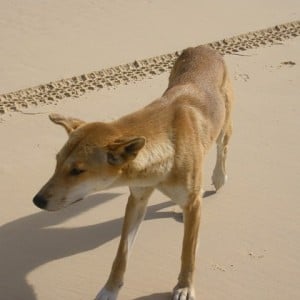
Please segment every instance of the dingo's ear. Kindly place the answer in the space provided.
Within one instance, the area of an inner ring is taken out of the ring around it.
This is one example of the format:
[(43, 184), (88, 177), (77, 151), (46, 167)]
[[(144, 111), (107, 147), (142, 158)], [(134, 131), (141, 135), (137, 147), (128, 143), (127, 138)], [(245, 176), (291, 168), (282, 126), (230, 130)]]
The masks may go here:
[(126, 161), (133, 160), (137, 155), (140, 150), (144, 147), (146, 140), (144, 137), (131, 137), (129, 138), (119, 139), (115, 141), (111, 144), (107, 146), (108, 151), (107, 158), (108, 162), (112, 165), (119, 165), (125, 163)]
[(54, 113), (49, 115), (50, 120), (56, 124), (58, 124), (64, 127), (68, 134), (69, 134), (73, 131), (80, 126), (85, 123), (85, 122), (79, 119), (71, 118), (67, 118), (59, 114), (56, 114)]

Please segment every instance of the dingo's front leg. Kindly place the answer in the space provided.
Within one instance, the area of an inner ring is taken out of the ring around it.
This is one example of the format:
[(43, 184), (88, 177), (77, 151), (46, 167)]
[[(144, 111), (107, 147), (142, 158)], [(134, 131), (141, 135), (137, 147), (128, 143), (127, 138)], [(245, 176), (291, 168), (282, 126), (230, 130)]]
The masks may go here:
[(184, 234), (182, 250), (181, 265), (181, 269), (178, 280), (178, 283), (174, 289), (173, 296), (172, 300), (195, 300), (195, 294), (193, 284), (193, 277), (194, 273), (197, 243), (198, 234), (200, 222), (201, 202), (200, 196), (196, 196), (186, 207), (183, 207), (184, 219)]
[(118, 293), (123, 284), (125, 270), (126, 270), (128, 255), (135, 239), (139, 226), (144, 218), (148, 201), (149, 198), (154, 188), (131, 188), (130, 191), (131, 191), (126, 208), (125, 216), (122, 231), (119, 247), (112, 268), (109, 278), (107, 282), (101, 291), (97, 294), (96, 300), (113, 300), (117, 299)]

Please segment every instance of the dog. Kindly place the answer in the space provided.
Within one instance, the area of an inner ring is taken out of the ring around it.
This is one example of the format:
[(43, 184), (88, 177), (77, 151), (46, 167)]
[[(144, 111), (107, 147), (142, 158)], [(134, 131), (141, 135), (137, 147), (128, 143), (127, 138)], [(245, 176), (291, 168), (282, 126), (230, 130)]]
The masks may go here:
[(200, 46), (184, 50), (175, 63), (170, 73), (168, 87), (161, 97), (143, 108), (109, 123), (97, 122), (87, 123), (79, 119), (66, 117), (56, 114), (51, 114), (49, 119), (65, 128), (69, 136), (68, 140), (56, 156), (57, 162), (54, 174), (33, 199), (34, 204), (40, 208), (50, 211), (58, 210), (81, 200), (89, 193), (117, 186), (129, 186), (130, 194), (127, 204), (119, 246), (107, 282), (96, 296), (96, 300), (116, 300), (123, 283), (128, 256), (140, 224), (144, 217), (148, 200), (154, 189), (157, 189), (169, 197), (182, 208), (184, 220), (184, 234), (182, 247), (181, 264), (178, 280), (172, 295), (172, 300), (192, 300), (196, 299), (193, 283), (197, 242), (200, 219), (203, 178), (202, 173), (204, 158), (211, 145), (216, 141), (217, 147), (217, 157), (211, 181), (217, 191), (223, 186), (227, 178), (225, 165), (229, 139), (232, 133), (231, 115), (233, 100), (233, 93), (226, 65), (221, 55), (210, 47)]

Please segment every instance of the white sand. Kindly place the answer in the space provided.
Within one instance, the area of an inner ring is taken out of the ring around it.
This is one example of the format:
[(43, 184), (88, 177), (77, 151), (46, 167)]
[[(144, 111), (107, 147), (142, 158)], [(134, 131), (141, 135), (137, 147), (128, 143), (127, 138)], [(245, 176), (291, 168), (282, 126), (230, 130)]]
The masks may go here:
[[(196, 280), (197, 299), (213, 300), (250, 299), (269, 300), (296, 299), (300, 298), (300, 256), (299, 211), (300, 145), (299, 140), (300, 118), (299, 90), (300, 82), (300, 37), (281, 45), (244, 52), (247, 56), (225, 56), (231, 72), (236, 94), (234, 117), (234, 131), (228, 162), (229, 181), (221, 192), (204, 199)], [(88, 120), (110, 120), (145, 105), (162, 93), (166, 86), (168, 73), (152, 79), (111, 90), (104, 90), (87, 94), (76, 100), (63, 100), (56, 106), (41, 106), (25, 111), (38, 114), (8, 114), (1, 117), (0, 129), (2, 162), (0, 166), (1, 198), (0, 229), (0, 299), (11, 300), (69, 300), (92, 299), (106, 279), (117, 247), (123, 213), (128, 193), (125, 187), (104, 192), (98, 197), (92, 196), (83, 202), (57, 213), (40, 212), (31, 202), (32, 197), (52, 173), (55, 164), (54, 157), (66, 139), (66, 133), (48, 121), (47, 114), (54, 111), (76, 116)], [(74, 1), (45, 1), (43, 8), (39, 1), (2, 1), (0, 5), (1, 26), (0, 32), (8, 42), (0, 45), (0, 60), (3, 67), (0, 76), (0, 93), (26, 87), (76, 74), (171, 51), (299, 18), (299, 1), (253, 1), (250, 7), (231, 1), (218, 10), (214, 1), (191, 2), (191, 8), (179, 1), (132, 1), (127, 5), (121, 1), (86, 2)], [(177, 280), (182, 234), (182, 223), (178, 222), (178, 216), (166, 197), (157, 193), (152, 196), (148, 213), (134, 248), (126, 277), (126, 283), (120, 294), (122, 300), (152, 300), (169, 299), (169, 293)], [(215, 156), (213, 152), (208, 157), (206, 171), (206, 189), (211, 191), (210, 178)], [(283, 65), (287, 61), (294, 61), (296, 65)]]
[(234, 35), (264, 28), (300, 18), (299, 0), (267, 0), (263, 1), (255, 0), (246, 2), (242, 1), (192, 0), (185, 1), (177, 0), (154, 1), (148, 0), (133, 0), (129, 1), (115, 0), (111, 1), (77, 0), (47, 0), (41, 1), (33, 0), (19, 1), (1, 0), (0, 5), (0, 63), (1, 67), (0, 86), (0, 94), (96, 70), (153, 56), (183, 49), (187, 47), (217, 40)]

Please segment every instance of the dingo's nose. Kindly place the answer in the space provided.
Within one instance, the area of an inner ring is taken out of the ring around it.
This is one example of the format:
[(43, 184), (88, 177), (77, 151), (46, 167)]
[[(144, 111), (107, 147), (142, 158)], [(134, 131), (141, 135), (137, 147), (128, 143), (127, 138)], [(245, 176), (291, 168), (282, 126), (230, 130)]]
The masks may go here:
[(33, 200), (33, 203), (38, 207), (42, 209), (44, 209), (47, 205), (47, 201), (43, 196), (37, 195), (36, 195)]

